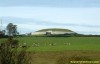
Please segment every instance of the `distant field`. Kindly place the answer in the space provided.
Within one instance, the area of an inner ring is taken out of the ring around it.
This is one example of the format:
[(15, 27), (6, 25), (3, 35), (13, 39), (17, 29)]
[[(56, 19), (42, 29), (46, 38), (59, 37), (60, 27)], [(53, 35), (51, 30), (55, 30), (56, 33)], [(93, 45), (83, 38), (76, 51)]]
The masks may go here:
[[(17, 38), (14, 38), (20, 41), (20, 45), (24, 45), (25, 42), (28, 47), (29, 45), (29, 49), (27, 50), (31, 51), (35, 51), (33, 50), (38, 51), (59, 51), (74, 50), (100, 50), (100, 37), (21, 37)], [(34, 44), (38, 45), (37, 44), (40, 46), (33, 46)], [(3, 38), (2, 40), (4, 40)]]
[[(20, 41), (20, 45), (24, 45), (22, 44), (27, 43), (25, 44), (31, 48), (27, 49), (30, 51), (36, 50), (34, 51), (58, 51), (73, 50), (100, 50), (100, 37), (21, 37), (17, 38), (14, 39), (18, 39)], [(33, 44), (39, 44), (39, 46), (33, 46)]]

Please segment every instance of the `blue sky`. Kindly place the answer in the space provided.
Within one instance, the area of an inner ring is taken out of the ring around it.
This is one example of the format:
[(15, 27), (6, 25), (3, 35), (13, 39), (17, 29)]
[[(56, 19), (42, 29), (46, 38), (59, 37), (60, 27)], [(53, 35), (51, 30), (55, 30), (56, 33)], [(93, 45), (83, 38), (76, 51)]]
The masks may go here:
[(0, 19), (2, 19), (3, 23), (3, 28), (5, 28), (7, 24), (11, 22), (18, 25), (18, 30), (22, 33), (37, 31), (37, 30), (47, 28), (63, 28), (70, 29), (76, 32), (86, 34), (100, 34), (100, 17), (99, 19), (100, 15), (100, 1), (98, 0), (0, 0)]

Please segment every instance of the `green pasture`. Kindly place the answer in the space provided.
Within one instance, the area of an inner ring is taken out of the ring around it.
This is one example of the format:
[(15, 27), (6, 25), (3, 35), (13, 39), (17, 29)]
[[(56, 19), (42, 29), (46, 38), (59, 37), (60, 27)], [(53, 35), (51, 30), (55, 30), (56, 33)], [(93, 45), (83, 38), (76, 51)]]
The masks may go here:
[[(20, 41), (19, 43), (21, 44), (19, 44), (20, 46), (25, 44), (26, 42), (26, 44), (29, 48), (28, 47), (28, 51), (35, 51), (33, 50), (38, 51), (59, 51), (74, 50), (100, 50), (100, 37), (20, 37), (18, 38), (14, 38)], [(33, 44), (39, 44), (39, 46), (33, 46)], [(55, 45), (50, 45), (50, 44), (54, 44)]]
[[(32, 60), (32, 64), (68, 64), (66, 63), (71, 64), (67, 62), (74, 60), (73, 59), (73, 58), (76, 59), (75, 56), (77, 56), (82, 59), (78, 59), (81, 60), (83, 60), (84, 57), (87, 57), (85, 58), (86, 62), (88, 58), (89, 59), (96, 61), (94, 60), (100, 60), (100, 37), (34, 37), (30, 36), (32, 37), (23, 37), (13, 38), (19, 40), (19, 46), (21, 46), (25, 44), (25, 42), (28, 47), (27, 51), (31, 51), (30, 55), (31, 55)], [(1, 40), (0, 38), (0, 42), (7, 40), (3, 38)], [(39, 46), (33, 46), (34, 42), (35, 44), (39, 44)], [(69, 44), (65, 45), (64, 43), (70, 43), (70, 46)], [(51, 43), (56, 44), (54, 45), (50, 45)]]

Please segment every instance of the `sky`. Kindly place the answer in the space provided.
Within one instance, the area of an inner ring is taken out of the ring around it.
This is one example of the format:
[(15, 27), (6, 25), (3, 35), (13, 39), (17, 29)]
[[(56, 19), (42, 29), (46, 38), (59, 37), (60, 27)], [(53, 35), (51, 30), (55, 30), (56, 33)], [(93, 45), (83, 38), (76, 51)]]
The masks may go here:
[(1, 29), (5, 29), (8, 23), (12, 23), (17, 25), (18, 29), (19, 32), (22, 33), (27, 33), (36, 31), (41, 29), (50, 28), (63, 28), (72, 30), (78, 33), (85, 34), (100, 34), (100, 17), (99, 19), (100, 15), (100, 0), (0, 0), (0, 19), (2, 19), (2, 27), (0, 27)]

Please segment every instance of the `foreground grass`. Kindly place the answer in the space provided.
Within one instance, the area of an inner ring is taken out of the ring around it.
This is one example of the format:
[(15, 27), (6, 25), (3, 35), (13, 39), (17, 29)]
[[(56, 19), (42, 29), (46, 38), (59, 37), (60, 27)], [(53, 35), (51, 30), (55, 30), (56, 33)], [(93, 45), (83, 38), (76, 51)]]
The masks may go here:
[[(100, 51), (89, 51), (91, 50), (85, 51), (80, 51), (78, 50), (74, 51), (76, 50), (72, 51), (74, 50), (71, 50), (67, 51), (48, 51), (34, 52), (31, 54), (32, 60), (32, 64), (72, 64), (69, 62), (74, 60), (79, 61), (84, 61), (82, 60), (87, 61), (100, 61)], [(100, 64), (100, 63), (95, 63), (97, 64)], [(92, 64), (96, 64), (94, 63), (92, 63)], [(88, 62), (87, 64), (89, 64)]]

